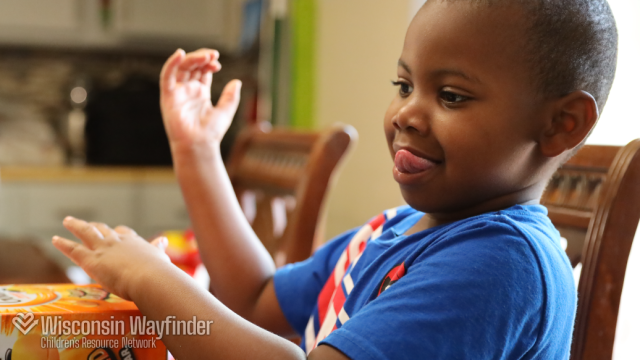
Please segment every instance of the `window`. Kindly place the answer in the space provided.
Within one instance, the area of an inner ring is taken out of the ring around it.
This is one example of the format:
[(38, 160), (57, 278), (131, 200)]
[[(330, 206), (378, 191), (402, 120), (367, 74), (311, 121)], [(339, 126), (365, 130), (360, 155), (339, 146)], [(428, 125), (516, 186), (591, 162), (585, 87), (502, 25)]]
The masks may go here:
[(640, 112), (636, 107), (639, 101), (638, 97), (640, 82), (640, 21), (640, 1), (634, 0), (608, 0), (617, 22), (619, 37), (619, 43), (618, 64), (616, 76), (608, 102), (603, 111), (598, 125), (588, 140), (589, 144), (601, 144), (624, 145), (636, 138), (640, 138)]

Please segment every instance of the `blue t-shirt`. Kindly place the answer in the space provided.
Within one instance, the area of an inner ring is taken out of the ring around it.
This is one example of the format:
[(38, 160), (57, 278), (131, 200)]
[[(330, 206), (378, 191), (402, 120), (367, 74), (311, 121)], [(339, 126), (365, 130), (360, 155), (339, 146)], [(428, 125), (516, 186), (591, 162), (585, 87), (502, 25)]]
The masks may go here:
[[(385, 212), (386, 221), (368, 240), (357, 260), (342, 271), (345, 255), (352, 250), (354, 237), (361, 236), (363, 229), (354, 229), (330, 241), (306, 261), (285, 266), (276, 272), (274, 280), (278, 301), (289, 323), (303, 338), (302, 347), (309, 347), (318, 331), (318, 298), (335, 276), (340, 276), (339, 291), (330, 299), (344, 304), (332, 330), (316, 344), (329, 344), (353, 359), (568, 359), (577, 300), (571, 266), (560, 244), (560, 235), (548, 219), (546, 208), (540, 205), (516, 206), (508, 209), (484, 214), (428, 229), (408, 236), (402, 235), (425, 214), (406, 206)], [(327, 311), (320, 309), (321, 316), (327, 317)]]

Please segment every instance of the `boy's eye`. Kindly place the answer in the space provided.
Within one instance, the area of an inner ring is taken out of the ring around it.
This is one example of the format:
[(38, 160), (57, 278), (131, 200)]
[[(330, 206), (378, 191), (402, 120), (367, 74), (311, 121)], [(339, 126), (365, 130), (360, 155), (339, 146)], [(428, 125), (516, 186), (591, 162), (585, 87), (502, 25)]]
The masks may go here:
[(406, 97), (411, 94), (412, 91), (413, 93), (413, 87), (407, 83), (400, 81), (392, 81), (392, 84), (399, 87), (399, 95), (402, 97)]
[(445, 103), (454, 104), (460, 103), (470, 99), (468, 97), (461, 95), (448, 91), (441, 91), (440, 93), (440, 97)]

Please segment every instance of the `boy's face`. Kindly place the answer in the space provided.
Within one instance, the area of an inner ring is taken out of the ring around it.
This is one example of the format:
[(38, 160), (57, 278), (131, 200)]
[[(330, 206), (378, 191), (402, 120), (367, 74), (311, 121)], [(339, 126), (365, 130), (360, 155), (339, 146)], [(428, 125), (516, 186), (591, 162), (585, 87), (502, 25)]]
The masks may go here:
[(389, 148), (395, 160), (393, 173), (407, 203), (418, 210), (452, 220), (516, 203), (535, 199), (532, 189), (540, 189), (540, 159), (536, 142), (542, 126), (541, 117), (545, 116), (545, 104), (532, 81), (531, 70), (525, 56), (526, 29), (524, 19), (518, 8), (498, 6), (474, 6), (466, 1), (453, 2), (430, 0), (417, 15), (409, 28), (398, 66), (399, 91), (387, 110), (384, 126)]

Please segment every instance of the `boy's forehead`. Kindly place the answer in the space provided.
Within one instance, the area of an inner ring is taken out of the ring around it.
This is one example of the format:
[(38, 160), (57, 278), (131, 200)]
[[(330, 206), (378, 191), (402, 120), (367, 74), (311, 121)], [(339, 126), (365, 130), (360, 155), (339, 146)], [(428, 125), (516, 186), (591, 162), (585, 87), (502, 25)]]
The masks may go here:
[[(474, 68), (479, 71), (486, 70), (503, 70), (505, 66), (512, 67), (523, 64), (526, 40), (526, 23), (522, 10), (516, 6), (492, 6), (472, 5), (470, 1), (429, 0), (414, 18), (407, 32), (401, 60), (415, 67), (425, 64), (444, 62), (457, 68)], [(409, 60), (412, 57), (422, 60), (413, 63)], [(480, 78), (480, 74), (472, 74)]]

